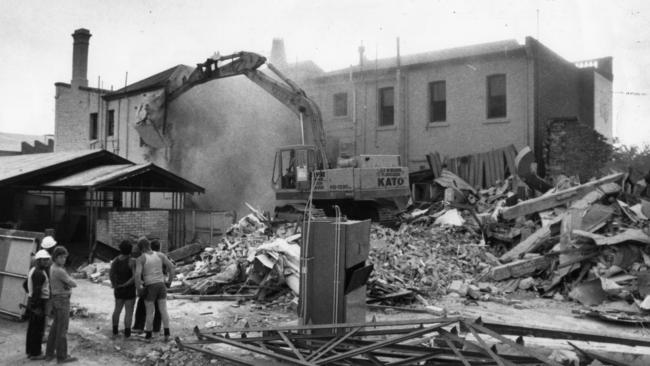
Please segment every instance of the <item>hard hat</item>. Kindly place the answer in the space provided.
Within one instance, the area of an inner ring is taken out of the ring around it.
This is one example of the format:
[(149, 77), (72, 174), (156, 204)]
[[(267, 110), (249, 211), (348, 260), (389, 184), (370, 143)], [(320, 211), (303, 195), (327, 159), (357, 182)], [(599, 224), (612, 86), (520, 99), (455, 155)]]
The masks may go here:
[(35, 255), (35, 259), (50, 259), (51, 257), (51, 256), (47, 250), (44, 249), (40, 249)]
[(45, 249), (49, 249), (55, 246), (57, 243), (51, 236), (47, 236), (45, 237), (44, 237), (41, 243), (41, 247)]

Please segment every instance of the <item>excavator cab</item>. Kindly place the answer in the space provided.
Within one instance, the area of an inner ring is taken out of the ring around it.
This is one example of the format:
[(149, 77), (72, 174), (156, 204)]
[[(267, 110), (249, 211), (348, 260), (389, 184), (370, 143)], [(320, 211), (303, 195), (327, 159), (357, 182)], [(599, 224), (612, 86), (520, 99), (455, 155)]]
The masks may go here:
[(322, 168), (323, 164), (315, 146), (303, 145), (296, 145), (281, 148), (276, 151), (274, 166), (272, 183), (275, 190), (286, 190), (309, 191), (311, 187), (311, 180), (313, 172)]

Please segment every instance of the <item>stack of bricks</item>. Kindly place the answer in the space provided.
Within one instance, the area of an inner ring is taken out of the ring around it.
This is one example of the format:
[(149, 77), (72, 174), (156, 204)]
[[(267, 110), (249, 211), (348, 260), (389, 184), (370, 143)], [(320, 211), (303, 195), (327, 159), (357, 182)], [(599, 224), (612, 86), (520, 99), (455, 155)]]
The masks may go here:
[(161, 251), (167, 251), (168, 247), (169, 212), (165, 210), (149, 210), (147, 211), (110, 211), (108, 214), (108, 236), (111, 238), (113, 246), (117, 247), (122, 240), (127, 239), (132, 239), (136, 236), (140, 236), (155, 237), (161, 241)]

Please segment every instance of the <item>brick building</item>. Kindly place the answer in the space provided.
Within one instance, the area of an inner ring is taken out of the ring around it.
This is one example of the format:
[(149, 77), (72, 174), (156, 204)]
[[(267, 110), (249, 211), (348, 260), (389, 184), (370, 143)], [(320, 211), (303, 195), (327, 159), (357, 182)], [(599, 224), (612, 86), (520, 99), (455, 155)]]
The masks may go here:
[[(434, 151), (447, 156), (467, 155), (512, 145), (519, 149), (527, 145), (534, 149), (538, 161), (543, 161), (547, 120), (558, 117), (574, 117), (608, 137), (612, 135), (612, 57), (577, 63), (569, 62), (529, 36), (524, 43), (505, 41), (370, 61), (360, 51), (359, 66), (324, 73), (314, 62), (286, 63), (282, 41), (274, 41), (270, 60), (307, 91), (322, 109), (330, 154), (399, 154), (412, 170), (426, 166), (425, 154)], [(300, 127), (296, 117), (278, 101), (242, 76), (217, 80), (195, 87), (168, 104), (164, 99), (167, 91), (180, 84), (193, 68), (179, 65), (115, 91), (88, 88), (85, 74), (90, 32), (82, 28), (74, 32), (73, 75), (71, 83), (56, 83), (56, 151), (103, 148), (135, 162), (152, 161), (207, 188), (206, 193), (191, 202), (197, 208), (246, 211), (244, 201), (265, 209), (272, 209), (275, 199), (270, 183), (275, 148), (300, 143)], [(137, 126), (150, 103), (165, 106), (161, 125), (146, 129)]]
[(534, 150), (538, 161), (542, 161), (548, 120), (560, 117), (572, 117), (595, 129), (606, 137), (612, 138), (612, 57), (574, 63), (567, 61), (533, 38), (527, 37), (524, 45), (513, 40), (490, 43), (378, 60), (366, 60), (361, 47), (358, 65), (309, 78), (302, 84), (310, 96), (320, 105), (328, 135), (337, 148), (352, 154), (399, 154), (412, 170), (426, 166), (425, 154), (434, 151), (449, 156), (463, 156), (511, 145), (519, 149), (528, 145)]

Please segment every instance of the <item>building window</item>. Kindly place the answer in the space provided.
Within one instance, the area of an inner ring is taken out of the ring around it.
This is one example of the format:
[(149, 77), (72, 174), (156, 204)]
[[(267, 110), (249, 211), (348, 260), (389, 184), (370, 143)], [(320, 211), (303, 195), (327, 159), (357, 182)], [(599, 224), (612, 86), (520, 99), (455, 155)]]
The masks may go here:
[(115, 111), (113, 110), (109, 110), (106, 117), (106, 135), (109, 136), (113, 136), (114, 134), (115, 121), (114, 119)]
[(507, 108), (506, 101), (506, 78), (505, 74), (499, 74), (497, 75), (492, 75), (487, 77), (487, 118), (499, 118), (506, 117), (506, 112)]
[(348, 115), (348, 97), (347, 93), (343, 92), (344, 93), (338, 93), (334, 94), (333, 98), (334, 114), (335, 117), (343, 117)]
[(151, 193), (142, 191), (142, 192), (139, 193), (139, 208), (150, 208), (150, 194)]
[(98, 137), (98, 113), (92, 113), (90, 114), (89, 127), (89, 139), (92, 140), (96, 140)]
[(446, 121), (446, 81), (438, 81), (436, 82), (429, 83), (429, 96), (430, 100), (429, 113), (430, 118), (429, 119), (430, 122), (441, 122)]
[(394, 125), (394, 87), (388, 87), (386, 88), (379, 89), (379, 126), (390, 126)]

